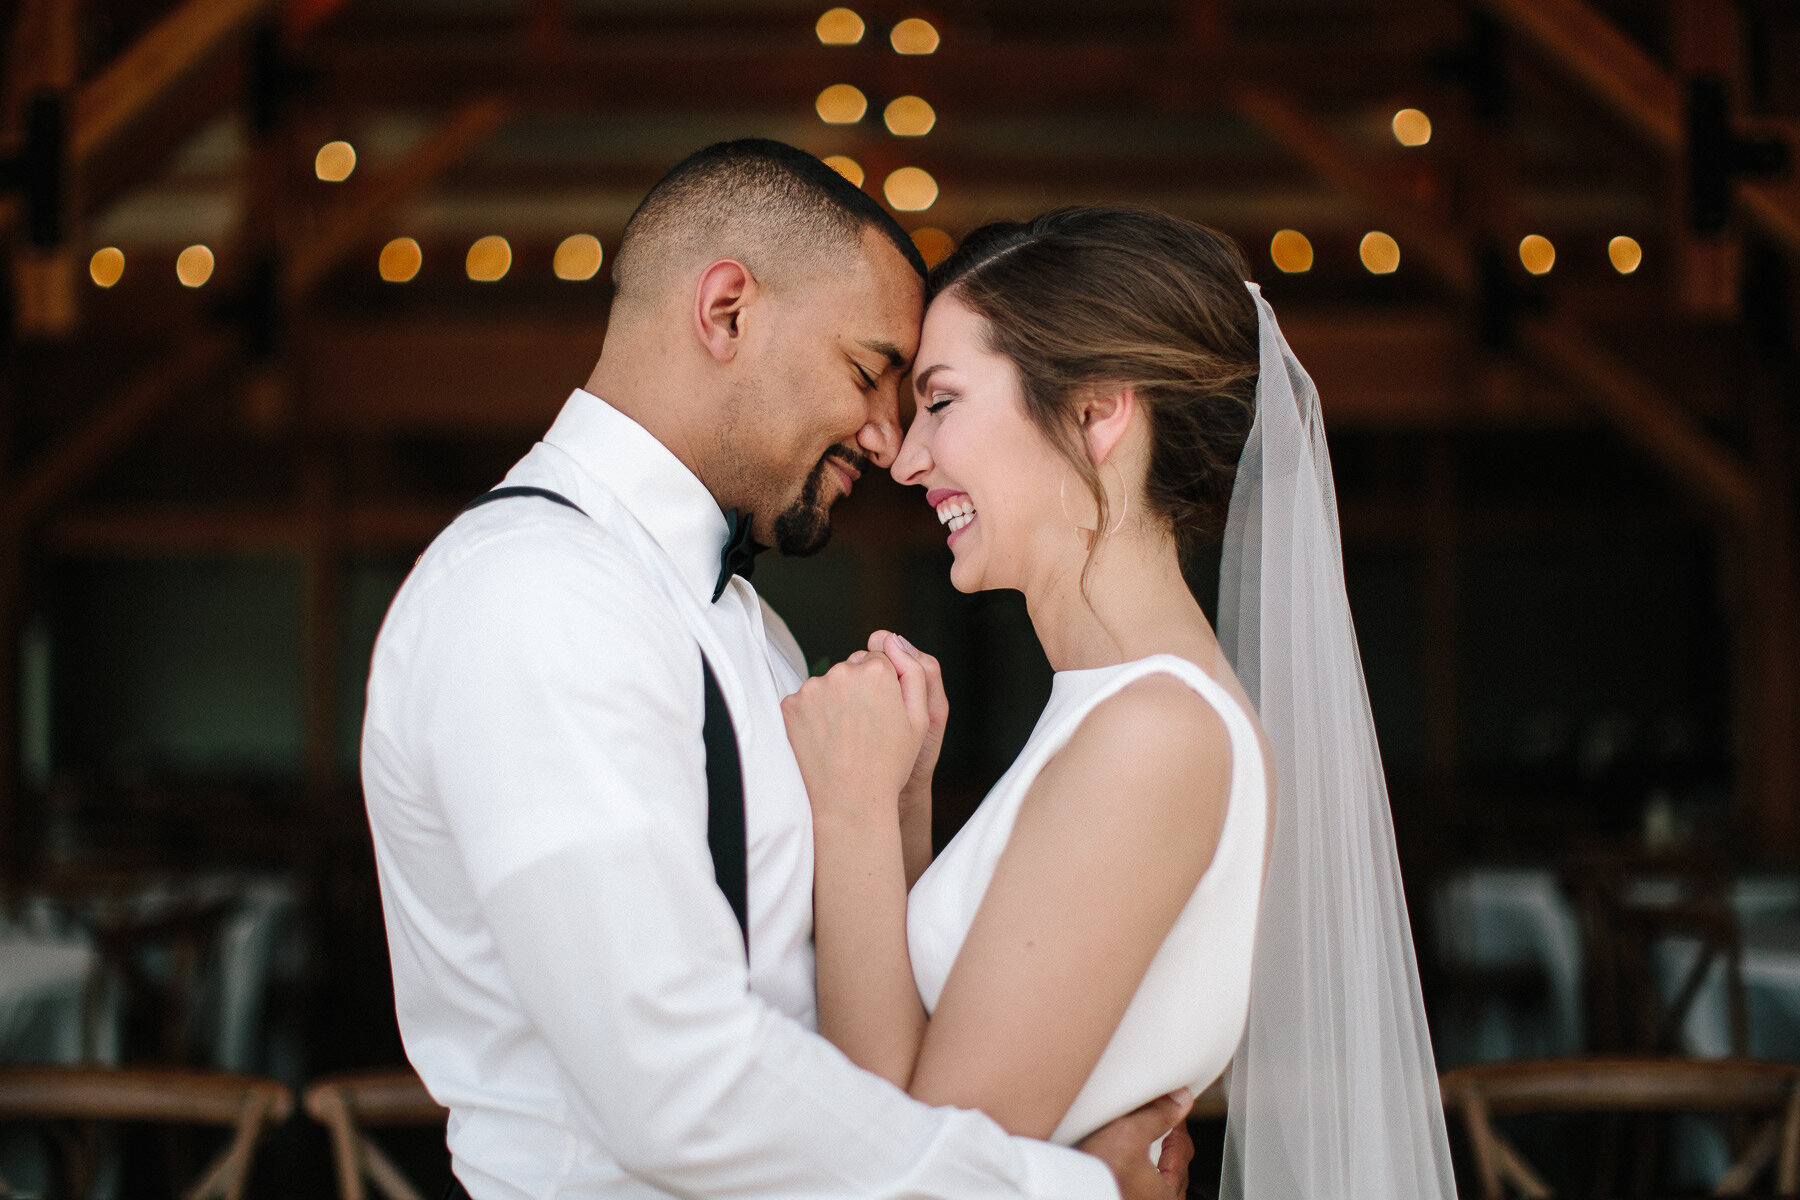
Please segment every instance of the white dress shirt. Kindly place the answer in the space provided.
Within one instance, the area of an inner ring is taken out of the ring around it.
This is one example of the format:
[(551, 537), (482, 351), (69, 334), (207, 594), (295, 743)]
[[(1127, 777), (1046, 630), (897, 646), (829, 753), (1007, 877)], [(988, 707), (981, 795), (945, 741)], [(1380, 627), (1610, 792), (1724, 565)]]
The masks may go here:
[[(778, 706), (805, 676), (792, 636), (741, 577), (712, 603), (727, 524), (706, 487), (644, 429), (596, 397), (577, 389), (546, 436), (504, 481), (558, 491), (587, 515), (533, 496), (496, 501), (459, 517), (425, 552), (395, 598), (374, 649), (361, 761), (394, 971), (397, 1014), (408, 1055), (434, 1097), (449, 1108), (454, 1171), (476, 1200), (534, 1197), (1117, 1197), (1109, 1171), (1094, 1157), (1007, 1134), (981, 1113), (929, 1108), (855, 1066), (815, 1033), (810, 811)], [(700, 649), (703, 645), (732, 716), (744, 771), (751, 963), (707, 852)]]

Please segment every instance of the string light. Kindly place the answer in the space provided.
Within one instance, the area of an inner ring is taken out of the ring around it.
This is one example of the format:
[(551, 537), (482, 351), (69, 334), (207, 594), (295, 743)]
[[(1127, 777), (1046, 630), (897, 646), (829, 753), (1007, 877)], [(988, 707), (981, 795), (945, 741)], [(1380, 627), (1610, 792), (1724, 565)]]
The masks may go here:
[(468, 278), (478, 282), (495, 282), (505, 277), (511, 267), (512, 255), (509, 243), (502, 236), (489, 235), (481, 238), (471, 245), (466, 257), (465, 267)]
[(1394, 238), (1384, 232), (1373, 231), (1366, 234), (1360, 243), (1359, 254), (1365, 268), (1372, 274), (1390, 274), (1397, 270), (1400, 262), (1400, 250)]
[(1392, 119), (1392, 130), (1396, 139), (1401, 145), (1409, 147), (1419, 147), (1428, 143), (1432, 135), (1432, 127), (1429, 117), (1422, 111), (1415, 108), (1406, 108), (1397, 111)]
[(119, 282), (125, 269), (125, 257), (122, 251), (115, 247), (106, 247), (96, 251), (91, 257), (89, 266), (90, 276), (95, 284), (103, 288), (111, 288)]
[(899, 168), (886, 177), (883, 187), (884, 193), (892, 206), (899, 211), (915, 212), (929, 209), (938, 197), (938, 185), (931, 175), (919, 168), (909, 166)]
[(555, 253), (553, 264), (554, 273), (560, 279), (567, 281), (587, 281), (599, 272), (603, 259), (603, 248), (598, 239), (591, 235), (583, 233), (569, 236), (560, 243)]
[(843, 155), (832, 155), (823, 159), (824, 163), (838, 172), (855, 186), (861, 187), (865, 178), (865, 172), (859, 163), (851, 157)]
[(1282, 229), (1275, 234), (1270, 243), (1270, 257), (1278, 269), (1285, 273), (1304, 273), (1311, 269), (1314, 259), (1313, 247), (1304, 234), (1292, 229)]
[(918, 96), (908, 95), (897, 98), (888, 104), (884, 112), (884, 121), (890, 132), (899, 136), (919, 137), (929, 133), (935, 124), (936, 116), (931, 105)]
[(890, 34), (890, 42), (896, 52), (905, 55), (930, 55), (938, 48), (940, 39), (938, 32), (932, 24), (920, 18), (908, 18), (895, 25)]
[(410, 237), (397, 237), (387, 243), (382, 250), (379, 258), (378, 267), (381, 278), (389, 283), (405, 283), (411, 281), (418, 273), (422, 265), (422, 251), (418, 242)]
[(213, 252), (204, 244), (195, 244), (184, 249), (177, 258), (176, 269), (178, 279), (185, 287), (198, 288), (206, 284), (213, 274), (215, 263)]
[(911, 237), (928, 267), (934, 267), (946, 257), (954, 248), (954, 242), (948, 233), (935, 227), (928, 226), (913, 231)]
[(1622, 275), (1628, 275), (1637, 271), (1642, 264), (1643, 254), (1640, 244), (1634, 239), (1628, 236), (1621, 235), (1611, 239), (1608, 246), (1609, 258), (1615, 270)]
[(1533, 275), (1544, 275), (1553, 268), (1556, 256), (1554, 245), (1546, 238), (1540, 235), (1532, 234), (1521, 239), (1518, 250), (1521, 262), (1525, 269)]
[(828, 124), (851, 124), (861, 121), (868, 108), (866, 97), (860, 90), (850, 84), (836, 84), (826, 88), (818, 95), (815, 106), (819, 117)]
[(864, 35), (865, 25), (860, 16), (852, 10), (844, 7), (835, 7), (826, 12), (816, 21), (815, 30), (820, 42), (827, 45), (852, 45), (860, 43)]
[(318, 179), (328, 182), (343, 182), (353, 173), (356, 163), (356, 152), (349, 142), (339, 140), (326, 143), (318, 151), (315, 157), (315, 173)]

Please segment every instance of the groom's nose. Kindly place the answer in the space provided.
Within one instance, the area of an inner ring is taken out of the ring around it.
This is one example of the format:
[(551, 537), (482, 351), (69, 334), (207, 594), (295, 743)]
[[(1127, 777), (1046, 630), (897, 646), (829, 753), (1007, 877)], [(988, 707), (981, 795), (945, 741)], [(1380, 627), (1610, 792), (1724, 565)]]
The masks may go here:
[(860, 430), (856, 439), (858, 444), (875, 464), (883, 468), (891, 467), (902, 444), (902, 436), (898, 422), (897, 408), (891, 405), (888, 411), (877, 412)]

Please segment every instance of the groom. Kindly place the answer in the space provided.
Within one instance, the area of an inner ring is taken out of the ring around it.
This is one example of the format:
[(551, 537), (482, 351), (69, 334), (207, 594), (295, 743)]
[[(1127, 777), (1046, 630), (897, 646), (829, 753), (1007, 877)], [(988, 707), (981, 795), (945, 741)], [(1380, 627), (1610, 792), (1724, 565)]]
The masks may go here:
[(433, 1095), (447, 1107), (456, 1185), (478, 1200), (541, 1196), (924, 1197), (1170, 1197), (1187, 1164), (1178, 1149), (1167, 1178), (1150, 1165), (1146, 1148), (1182, 1115), (1169, 1098), (1109, 1125), (1079, 1152), (1008, 1135), (981, 1113), (926, 1107), (854, 1066), (814, 1032), (810, 811), (778, 705), (805, 677), (794, 639), (746, 580), (757, 543), (804, 555), (826, 543), (830, 509), (868, 466), (888, 466), (899, 447), (898, 389), (917, 346), (925, 267), (904, 231), (871, 200), (813, 157), (780, 143), (741, 140), (688, 157), (654, 188), (628, 223), (614, 267), (616, 290), (600, 361), (538, 445), (427, 549), (394, 600), (374, 650), (363, 739), (363, 770), (406, 1051)]

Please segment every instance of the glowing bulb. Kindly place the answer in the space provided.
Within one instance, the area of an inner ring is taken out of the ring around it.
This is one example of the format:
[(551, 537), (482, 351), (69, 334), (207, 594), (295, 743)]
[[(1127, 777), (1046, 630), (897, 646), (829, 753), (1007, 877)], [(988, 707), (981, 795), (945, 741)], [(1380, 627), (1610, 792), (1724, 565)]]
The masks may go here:
[(107, 247), (96, 251), (91, 257), (89, 268), (91, 277), (94, 283), (103, 288), (110, 288), (117, 284), (122, 277), (125, 266), (125, 256), (117, 247)]
[(199, 288), (208, 282), (214, 270), (215, 259), (211, 250), (201, 243), (185, 248), (177, 258), (176, 271), (179, 281), (186, 287)]
[(1303, 233), (1290, 229), (1282, 229), (1275, 234), (1270, 245), (1270, 257), (1278, 269), (1285, 273), (1302, 273), (1310, 270), (1314, 260), (1313, 246)]
[(1546, 274), (1553, 268), (1556, 256), (1554, 245), (1546, 238), (1540, 235), (1532, 234), (1521, 239), (1518, 250), (1521, 263), (1530, 274), (1537, 275)]
[(342, 182), (350, 177), (356, 165), (356, 153), (350, 143), (341, 140), (327, 143), (320, 148), (315, 157), (315, 172), (318, 179), (328, 182)]
[(1397, 270), (1400, 260), (1400, 250), (1394, 238), (1384, 232), (1372, 231), (1364, 236), (1360, 244), (1359, 251), (1362, 262), (1371, 274), (1389, 274)]
[(1633, 238), (1621, 235), (1611, 239), (1608, 246), (1609, 258), (1616, 271), (1623, 275), (1629, 275), (1638, 270), (1642, 262), (1643, 254), (1640, 244)]
[(854, 159), (844, 155), (831, 155), (824, 159), (825, 164), (831, 167), (857, 187), (861, 187), (865, 178), (865, 173), (863, 169)]
[(480, 282), (493, 282), (502, 279), (510, 269), (512, 257), (511, 249), (505, 238), (497, 235), (488, 235), (477, 240), (470, 248), (466, 257), (466, 272), (469, 279)]
[(886, 177), (883, 189), (890, 204), (896, 209), (902, 211), (922, 211), (931, 207), (938, 197), (938, 185), (931, 175), (919, 168), (907, 166), (898, 169)]
[(600, 269), (603, 259), (603, 248), (598, 239), (588, 234), (574, 234), (563, 240), (556, 249), (553, 265), (554, 272), (559, 279), (570, 281), (583, 281), (591, 279)]
[(936, 116), (930, 104), (921, 98), (906, 94), (889, 103), (884, 112), (884, 120), (889, 131), (896, 135), (915, 137), (929, 133), (935, 124)]
[(1392, 120), (1392, 128), (1395, 138), (1401, 145), (1409, 147), (1419, 147), (1428, 143), (1432, 135), (1432, 125), (1427, 115), (1417, 108), (1406, 108), (1396, 112)]
[(849, 84), (839, 84), (826, 87), (816, 99), (816, 109), (820, 118), (828, 124), (851, 124), (860, 121), (867, 111), (867, 99), (860, 90)]
[(907, 18), (894, 26), (890, 35), (890, 42), (896, 52), (905, 55), (928, 55), (934, 53), (940, 42), (938, 31), (929, 22), (919, 18)]
[(422, 251), (418, 242), (410, 237), (398, 237), (388, 242), (381, 251), (378, 267), (381, 278), (385, 281), (393, 283), (403, 283), (411, 281), (422, 267)]
[(916, 247), (924, 259), (928, 267), (934, 267), (946, 257), (954, 248), (954, 240), (944, 231), (934, 227), (923, 227), (914, 231), (911, 236)]
[(827, 45), (852, 45), (860, 43), (864, 35), (865, 27), (863, 20), (852, 10), (841, 6), (826, 11), (816, 22), (815, 31), (820, 42)]

